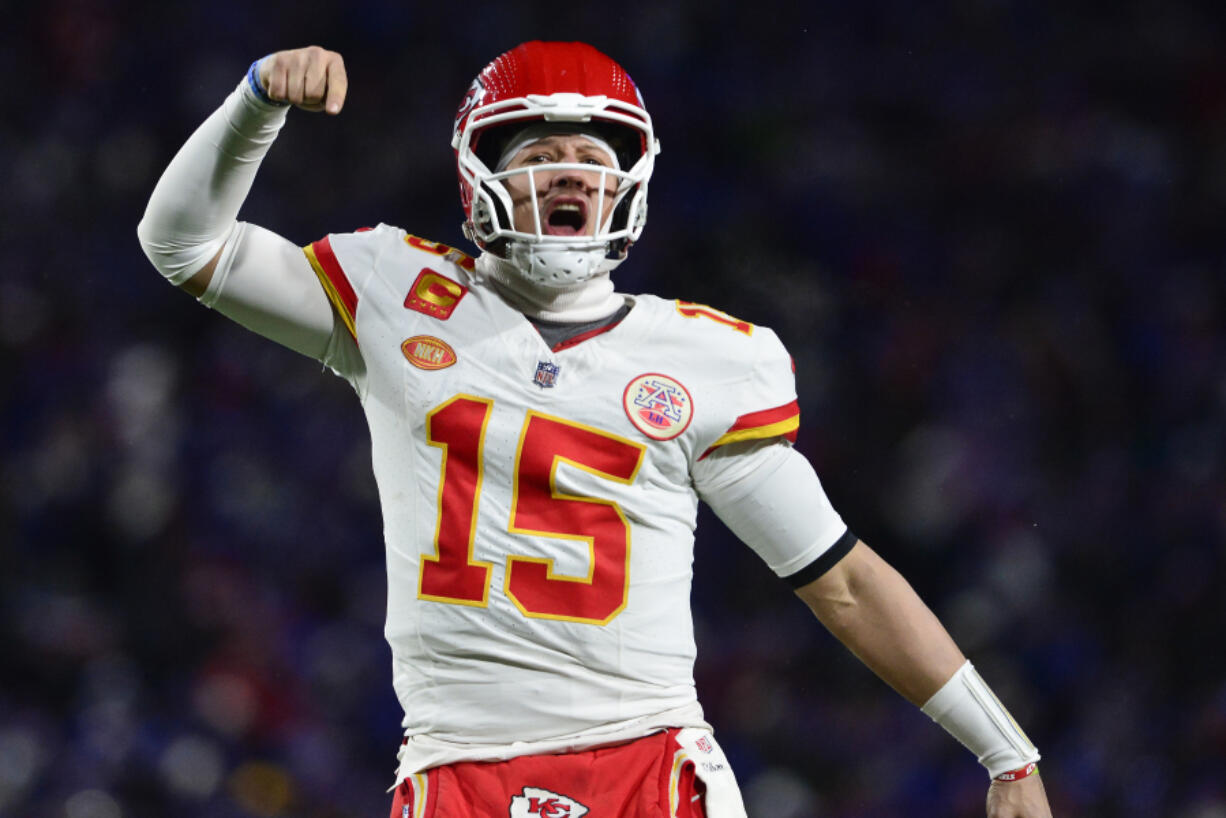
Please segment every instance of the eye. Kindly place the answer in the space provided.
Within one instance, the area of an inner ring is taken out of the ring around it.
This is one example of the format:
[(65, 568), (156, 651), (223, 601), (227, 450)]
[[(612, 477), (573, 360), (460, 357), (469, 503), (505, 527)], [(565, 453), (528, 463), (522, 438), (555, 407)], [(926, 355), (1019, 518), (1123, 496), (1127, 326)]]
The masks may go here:
[(528, 165), (532, 165), (547, 164), (556, 161), (549, 153), (542, 151), (521, 156), (516, 158), (510, 165), (520, 167)]

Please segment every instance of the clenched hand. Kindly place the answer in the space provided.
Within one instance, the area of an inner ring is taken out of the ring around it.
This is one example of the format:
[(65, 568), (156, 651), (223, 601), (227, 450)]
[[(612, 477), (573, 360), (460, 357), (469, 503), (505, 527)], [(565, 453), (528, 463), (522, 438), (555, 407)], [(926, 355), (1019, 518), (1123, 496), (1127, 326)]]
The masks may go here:
[(330, 114), (339, 114), (346, 97), (348, 82), (341, 54), (316, 46), (302, 48), (275, 52), (261, 60), (258, 71), (261, 83), (271, 99), (290, 103), (305, 110), (314, 112), (325, 111)]

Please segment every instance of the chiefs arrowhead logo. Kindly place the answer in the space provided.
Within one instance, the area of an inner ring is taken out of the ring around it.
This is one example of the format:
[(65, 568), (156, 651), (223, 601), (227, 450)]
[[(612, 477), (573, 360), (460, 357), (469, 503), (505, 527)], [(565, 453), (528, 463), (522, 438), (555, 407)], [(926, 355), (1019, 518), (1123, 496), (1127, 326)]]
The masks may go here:
[(539, 788), (525, 786), (521, 795), (512, 796), (509, 812), (510, 818), (579, 818), (589, 812), (589, 808), (567, 796)]

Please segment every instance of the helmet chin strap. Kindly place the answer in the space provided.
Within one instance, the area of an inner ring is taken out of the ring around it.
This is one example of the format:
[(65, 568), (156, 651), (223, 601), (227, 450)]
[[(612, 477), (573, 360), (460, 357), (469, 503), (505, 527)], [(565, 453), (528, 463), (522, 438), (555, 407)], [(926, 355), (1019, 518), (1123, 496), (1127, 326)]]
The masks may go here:
[(518, 264), (485, 251), (476, 260), (477, 271), (490, 279), (499, 293), (512, 307), (530, 317), (552, 321), (571, 322), (593, 321), (611, 315), (623, 306), (625, 299), (614, 292), (614, 285), (606, 269), (584, 279), (561, 286), (546, 285), (528, 274)]
[(590, 243), (585, 246), (561, 246), (540, 242), (510, 240), (507, 246), (507, 260), (520, 271), (528, 280), (547, 288), (567, 288), (591, 278), (608, 273), (619, 264), (621, 259), (608, 259), (607, 241), (594, 246)]

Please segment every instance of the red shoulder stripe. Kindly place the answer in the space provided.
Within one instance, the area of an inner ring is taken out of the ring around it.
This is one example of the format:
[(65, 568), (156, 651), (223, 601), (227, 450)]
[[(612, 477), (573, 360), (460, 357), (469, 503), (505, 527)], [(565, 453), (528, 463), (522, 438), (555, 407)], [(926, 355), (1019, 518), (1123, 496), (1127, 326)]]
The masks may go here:
[(790, 442), (796, 442), (799, 425), (799, 406), (797, 400), (784, 405), (743, 415), (737, 418), (733, 425), (702, 454), (699, 459), (705, 458), (717, 447), (730, 443), (748, 440), (782, 437)]
[(356, 338), (355, 318), (358, 298), (331, 246), (329, 238), (325, 237), (305, 247), (304, 251), (338, 313), (351, 334)]
[(727, 433), (734, 433), (738, 431), (768, 426), (799, 415), (799, 406), (797, 401), (793, 401), (787, 404), (777, 407), (747, 414), (739, 417), (729, 429)]

